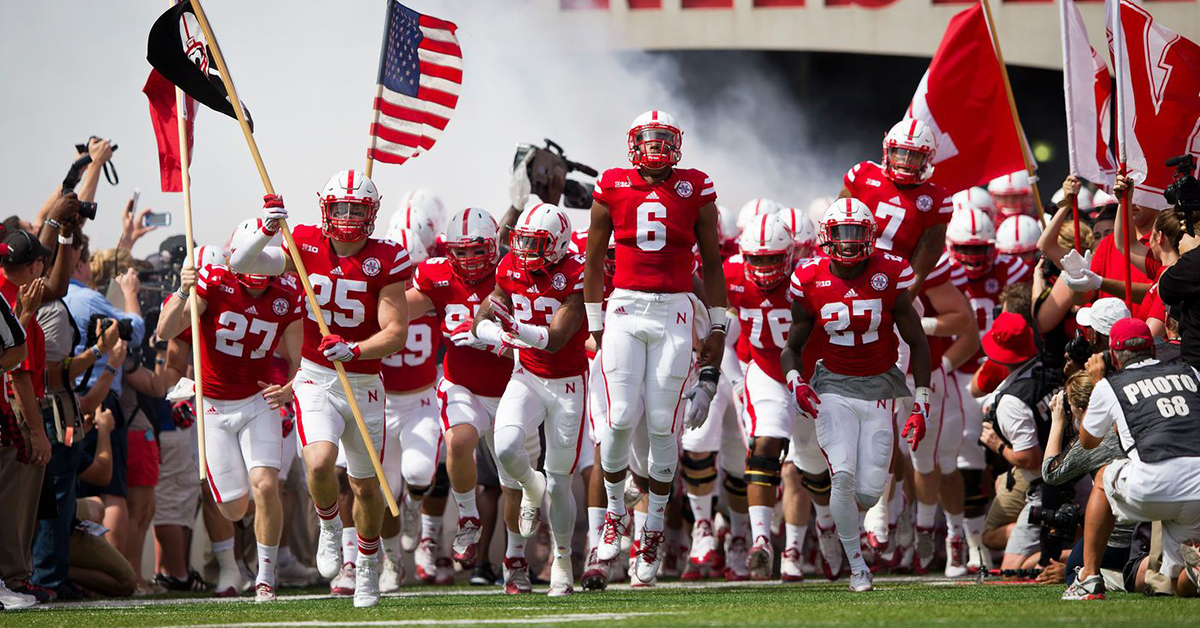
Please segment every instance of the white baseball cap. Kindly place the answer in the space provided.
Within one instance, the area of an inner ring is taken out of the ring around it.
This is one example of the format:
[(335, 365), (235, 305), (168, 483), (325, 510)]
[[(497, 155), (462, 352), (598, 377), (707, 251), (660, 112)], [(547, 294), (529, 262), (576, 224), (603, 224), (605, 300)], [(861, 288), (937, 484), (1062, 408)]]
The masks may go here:
[(1090, 328), (1099, 333), (1109, 335), (1113, 325), (1118, 321), (1131, 316), (1131, 312), (1126, 306), (1123, 300), (1112, 297), (1107, 297), (1095, 301), (1091, 306), (1080, 309), (1076, 316), (1077, 323), (1081, 326)]

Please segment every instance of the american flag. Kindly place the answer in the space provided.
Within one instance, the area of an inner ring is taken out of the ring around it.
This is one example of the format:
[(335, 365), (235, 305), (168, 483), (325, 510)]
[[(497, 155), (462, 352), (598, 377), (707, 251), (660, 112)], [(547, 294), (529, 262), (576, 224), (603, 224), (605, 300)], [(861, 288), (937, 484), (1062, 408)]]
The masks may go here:
[(454, 23), (418, 13), (393, 0), (389, 0), (387, 19), (378, 72), (379, 95), (374, 102), (375, 118), (370, 130), (371, 141), (367, 157), (383, 162), (400, 164), (429, 150), (445, 128), (457, 103), (462, 77), (462, 54), (455, 34), (457, 27)]

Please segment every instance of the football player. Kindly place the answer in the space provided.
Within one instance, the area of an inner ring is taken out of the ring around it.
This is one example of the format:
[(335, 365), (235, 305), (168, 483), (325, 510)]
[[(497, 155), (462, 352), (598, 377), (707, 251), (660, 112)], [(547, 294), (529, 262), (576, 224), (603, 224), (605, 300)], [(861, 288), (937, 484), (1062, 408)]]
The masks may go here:
[[(371, 238), (381, 198), (373, 182), (358, 171), (346, 170), (333, 175), (319, 194), (321, 225), (297, 225), (291, 234), (298, 250), (290, 252), (302, 260), (330, 333), (322, 337), (310, 304), (305, 318), (301, 365), (291, 387), (296, 399), (297, 431), (301, 441), (311, 497), (321, 523), (316, 563), (323, 577), (333, 578), (341, 567), (341, 527), (338, 504), (338, 483), (334, 469), (340, 445), (344, 451), (354, 500), (353, 516), (360, 549), (356, 560), (354, 606), (374, 607), (379, 601), (379, 536), (385, 503), (366, 447), (373, 447), (382, 459), (386, 422), (380, 360), (405, 348), (409, 312), (403, 291), (412, 271), (407, 251), (393, 242)], [(287, 214), (281, 196), (266, 195), (263, 216), (256, 230), (239, 232), (232, 243), (230, 264), (235, 272), (274, 275), (296, 270), (292, 257), (267, 246)], [(342, 363), (371, 442), (365, 443), (350, 410), (350, 404), (333, 364)]]
[[(510, 529), (517, 527), (522, 537), (531, 538), (537, 533), (543, 499), (549, 493), (549, 521), (554, 544), (549, 593), (553, 597), (573, 594), (571, 539), (574, 530), (576, 505), (571, 487), (585, 441), (588, 365), (585, 344), (588, 336), (583, 305), (583, 257), (569, 255), (570, 223), (563, 209), (542, 202), (522, 212), (511, 230), (511, 251), (501, 260), (496, 272), (496, 287), (475, 318), (474, 335), (486, 342), (518, 345), (519, 361), (497, 408), (494, 438), (497, 463), (515, 483), (503, 487), (520, 491), (519, 521), (506, 521)], [(544, 427), (545, 443), (544, 474), (534, 469), (539, 453), (539, 427)]]
[[(644, 416), (648, 430), (649, 511), (635, 568), (638, 584), (653, 584), (663, 555), (664, 516), (678, 462), (678, 438), (685, 383), (691, 370), (693, 329), (697, 312), (692, 300), (693, 246), (699, 244), (711, 326), (699, 359), (701, 370), (697, 385), (687, 391), (689, 422), (693, 427), (705, 419), (718, 382), (725, 339), (725, 288), (720, 256), (716, 196), (711, 179), (698, 170), (679, 168), (682, 132), (670, 114), (651, 110), (635, 118), (627, 136), (631, 168), (608, 169), (594, 187), (585, 271), (585, 300), (590, 330), (603, 348), (601, 363), (606, 391), (609, 429), (601, 440), (601, 459), (606, 481), (607, 507), (605, 527), (597, 557), (610, 561), (619, 551), (619, 538), (624, 529), (626, 469), (629, 465), (631, 438), (636, 422)], [(605, 248), (612, 235), (616, 235), (615, 289), (605, 310), (602, 305)]]
[[(495, 287), (495, 271), (499, 258), (497, 223), (489, 213), (479, 208), (466, 208), (451, 216), (446, 233), (447, 257), (431, 257), (418, 267), (413, 287), (408, 292), (410, 315), (420, 317), (432, 312), (440, 321), (441, 333), (451, 340), (443, 359), (443, 375), (436, 388), (441, 423), (446, 445), (447, 465), (452, 494), (459, 511), (456, 534), (452, 543), (452, 557), (465, 568), (472, 568), (478, 559), (481, 522), (476, 499), (476, 474), (475, 453), (481, 437), (493, 453), (492, 438), (495, 414), (513, 369), (509, 344), (485, 344), (472, 331), (475, 317)], [(524, 538), (510, 530), (504, 568), (506, 592), (529, 592), (528, 565), (524, 556)], [(511, 498), (505, 502), (506, 513), (515, 519), (518, 506)], [(506, 485), (517, 486), (511, 478)]]
[(996, 230), (995, 248), (1000, 253), (1021, 259), (1029, 267), (1035, 266), (1040, 253), (1038, 245), (1042, 232), (1041, 226), (1035, 218), (1027, 215), (1019, 215), (1004, 219)]
[(946, 225), (952, 216), (953, 206), (950, 194), (940, 186), (930, 182), (937, 146), (933, 131), (922, 121), (907, 118), (894, 125), (884, 137), (882, 165), (867, 161), (855, 165), (845, 176), (839, 198), (851, 197), (865, 204), (874, 217), (877, 230), (875, 247), (910, 261), (914, 274), (913, 297), (944, 251)]
[(445, 253), (441, 230), (444, 223), (444, 211), (442, 201), (429, 190), (417, 189), (404, 193), (399, 208), (395, 211), (389, 221), (387, 233), (390, 237), (402, 230), (408, 230), (416, 235), (431, 257), (443, 257)]
[(1032, 193), (1032, 187), (1029, 173), (1025, 170), (1020, 170), (1012, 173), (997, 177), (988, 183), (987, 190), (991, 197), (995, 211), (994, 220), (996, 224), (1002, 224), (1006, 219), (1016, 216), (1036, 216), (1037, 208)]
[[(792, 322), (780, 363), (797, 409), (815, 418), (817, 441), (831, 468), (830, 509), (851, 569), (850, 590), (872, 590), (872, 576), (861, 553), (858, 510), (872, 507), (886, 489), (893, 445), (892, 408), (895, 399), (910, 395), (902, 373), (896, 366), (898, 341), (892, 323), (910, 346), (916, 391), (914, 406), (902, 433), (914, 450), (923, 438), (930, 397), (930, 350), (908, 290), (916, 280), (914, 272), (902, 258), (874, 249), (876, 224), (869, 209), (858, 200), (842, 198), (827, 210), (819, 229), (819, 245), (828, 257), (816, 258), (799, 267), (791, 276)], [(821, 324), (829, 339), (822, 359), (817, 363), (810, 387), (801, 376), (801, 354), (816, 324)]]

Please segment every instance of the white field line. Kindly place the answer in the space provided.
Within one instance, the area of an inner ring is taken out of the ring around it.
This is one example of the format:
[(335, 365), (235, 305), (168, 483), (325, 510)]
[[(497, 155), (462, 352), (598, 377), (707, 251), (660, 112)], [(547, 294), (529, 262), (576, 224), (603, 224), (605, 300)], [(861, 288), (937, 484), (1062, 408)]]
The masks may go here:
[(292, 626), (326, 627), (377, 626), (435, 626), (484, 624), (488, 625), (535, 624), (549, 624), (606, 621), (619, 621), (637, 617), (674, 614), (667, 612), (637, 612), (627, 613), (550, 614), (552, 615), (482, 619), (475, 618), (461, 619), (421, 619), (399, 620), (351, 621), (338, 622), (318, 621), (255, 622), (165, 626), (160, 628), (280, 628)]

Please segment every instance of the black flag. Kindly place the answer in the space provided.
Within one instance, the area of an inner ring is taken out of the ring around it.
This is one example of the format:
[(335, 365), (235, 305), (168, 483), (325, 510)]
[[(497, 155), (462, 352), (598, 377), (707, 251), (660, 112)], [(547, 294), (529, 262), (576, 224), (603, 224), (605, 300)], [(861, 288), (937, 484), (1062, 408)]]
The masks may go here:
[[(160, 74), (197, 101), (220, 113), (237, 118), (218, 71), (207, 40), (194, 13), (190, 0), (183, 0), (168, 10), (157, 19), (149, 32), (147, 59)], [(252, 131), (253, 123), (248, 110), (243, 103), (243, 111)]]

